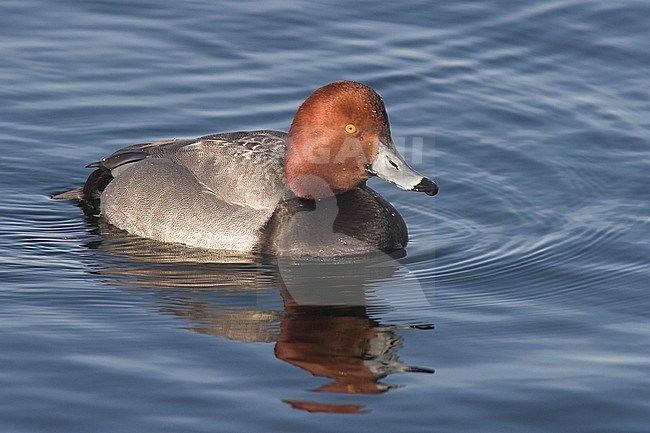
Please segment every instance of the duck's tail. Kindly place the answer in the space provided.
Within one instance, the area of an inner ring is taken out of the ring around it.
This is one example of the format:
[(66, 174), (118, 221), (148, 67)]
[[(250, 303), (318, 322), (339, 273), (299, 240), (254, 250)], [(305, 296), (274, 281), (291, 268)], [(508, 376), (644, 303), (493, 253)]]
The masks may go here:
[(52, 198), (56, 200), (82, 200), (83, 198), (83, 188), (78, 188), (73, 190), (72, 190), (61, 193), (53, 196)]

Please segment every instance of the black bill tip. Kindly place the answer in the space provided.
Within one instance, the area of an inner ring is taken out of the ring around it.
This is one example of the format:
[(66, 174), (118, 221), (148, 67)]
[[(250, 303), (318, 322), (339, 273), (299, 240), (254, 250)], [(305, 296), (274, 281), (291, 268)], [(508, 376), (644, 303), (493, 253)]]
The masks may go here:
[(439, 189), (437, 185), (432, 181), (427, 178), (423, 177), (419, 183), (413, 187), (412, 191), (423, 192), (429, 196), (433, 196), (437, 194)]

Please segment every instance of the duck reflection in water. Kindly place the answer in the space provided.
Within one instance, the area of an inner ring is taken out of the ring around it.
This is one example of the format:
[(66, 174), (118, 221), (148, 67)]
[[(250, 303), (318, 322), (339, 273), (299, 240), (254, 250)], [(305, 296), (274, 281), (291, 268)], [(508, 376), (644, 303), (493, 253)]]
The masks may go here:
[[(312, 390), (317, 392), (355, 394), (378, 394), (396, 387), (382, 382), (383, 377), (400, 372), (433, 373), (431, 369), (410, 366), (400, 361), (397, 353), (404, 340), (396, 331), (401, 328), (433, 328), (425, 324), (398, 326), (383, 324), (381, 316), (386, 307), (368, 301), (376, 296), (377, 283), (387, 284), (396, 290), (403, 290), (398, 270), (405, 269), (400, 263), (384, 255), (382, 259), (351, 263), (296, 263), (275, 259), (275, 263), (250, 262), (251, 257), (218, 257), (220, 263), (214, 263), (214, 252), (200, 251), (171, 244), (162, 244), (137, 238), (107, 226), (101, 226), (103, 240), (91, 246), (111, 253), (111, 260), (104, 262), (103, 275), (111, 276), (111, 284), (122, 284), (130, 288), (161, 291), (161, 311), (182, 317), (189, 322), (188, 330), (244, 342), (275, 342), (274, 353), (277, 358), (319, 377), (330, 379), (327, 383)], [(363, 404), (334, 404), (330, 402), (303, 401), (283, 399), (294, 408), (311, 412), (348, 413), (368, 413)], [(270, 307), (260, 298), (274, 298)], [(233, 293), (240, 295), (235, 306), (232, 301)]]
[[(365, 307), (338, 308), (334, 307), (310, 307), (292, 306), (290, 301), (285, 303), (288, 315), (281, 323), (280, 335), (275, 346), (275, 354), (277, 358), (303, 369), (317, 376), (332, 379), (332, 381), (314, 390), (320, 392), (334, 392), (354, 394), (376, 394), (387, 391), (395, 386), (384, 384), (379, 380), (395, 372), (421, 372), (432, 373), (433, 370), (409, 366), (398, 360), (397, 351), (402, 346), (402, 337), (395, 333), (395, 326), (383, 326), (368, 316)], [(304, 401), (284, 400), (295, 408), (315, 412), (327, 412), (358, 413), (365, 412), (362, 405), (338, 405)]]

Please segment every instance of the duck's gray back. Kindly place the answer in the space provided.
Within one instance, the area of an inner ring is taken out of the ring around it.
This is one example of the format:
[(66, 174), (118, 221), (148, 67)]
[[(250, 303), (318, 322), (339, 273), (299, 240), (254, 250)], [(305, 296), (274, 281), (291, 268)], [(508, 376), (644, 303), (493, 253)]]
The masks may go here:
[(257, 208), (275, 207), (278, 202), (287, 195), (284, 178), (284, 141), (287, 133), (278, 131), (262, 130), (225, 133), (209, 135), (193, 140), (174, 140), (141, 144), (128, 147), (117, 152), (110, 157), (136, 150), (144, 152), (154, 158), (165, 158), (190, 170), (198, 180), (227, 202)]

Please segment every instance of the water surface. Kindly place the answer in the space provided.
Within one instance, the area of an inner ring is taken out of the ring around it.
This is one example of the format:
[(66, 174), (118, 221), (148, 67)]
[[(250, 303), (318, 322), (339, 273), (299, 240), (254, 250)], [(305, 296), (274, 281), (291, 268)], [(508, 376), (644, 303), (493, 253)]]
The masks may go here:
[[(204, 432), (364, 432), (647, 432), (650, 424), (649, 229), (649, 66), (648, 2), (403, 2), (398, 4), (273, 2), (106, 2), (7, 0), (0, 7), (0, 282), (0, 431), (124, 432), (161, 431)], [(72, 204), (52, 201), (51, 195), (80, 185), (89, 173), (83, 166), (131, 143), (241, 129), (287, 129), (298, 104), (317, 87), (342, 78), (371, 84), (385, 99), (395, 140), (412, 166), (438, 181), (442, 191), (435, 198), (404, 192), (375, 179), (370, 183), (404, 215), (412, 237), (406, 257), (348, 263), (307, 264), (250, 257), (222, 257), (136, 239), (86, 216)]]

